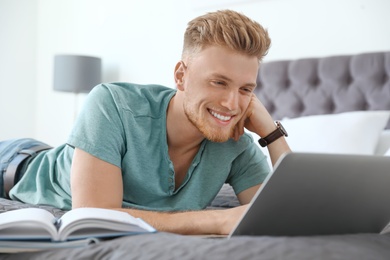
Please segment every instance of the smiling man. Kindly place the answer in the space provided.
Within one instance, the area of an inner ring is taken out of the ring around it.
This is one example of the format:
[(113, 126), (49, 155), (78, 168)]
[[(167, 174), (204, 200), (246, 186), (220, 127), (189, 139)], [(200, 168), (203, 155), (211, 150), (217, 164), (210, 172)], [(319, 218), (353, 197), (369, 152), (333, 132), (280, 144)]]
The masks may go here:
[[(12, 199), (37, 204), (46, 204), (65, 209), (81, 207), (98, 207), (115, 209), (127, 212), (148, 222), (159, 230), (187, 234), (228, 234), (242, 215), (250, 201), (270, 170), (265, 157), (249, 135), (244, 133), (245, 128), (265, 138), (271, 159), (274, 163), (283, 153), (290, 151), (279, 125), (275, 123), (263, 105), (253, 93), (260, 62), (271, 44), (266, 30), (256, 22), (237, 12), (226, 10), (206, 14), (190, 21), (184, 36), (183, 58), (176, 64), (174, 72), (175, 89), (157, 85), (141, 85), (126, 83), (100, 84), (91, 92), (68, 140), (67, 144), (53, 149), (41, 151), (35, 157), (31, 157), (17, 176), (23, 176), (9, 194)], [(231, 184), (242, 206), (225, 210), (204, 210), (214, 198), (224, 183)], [(39, 147), (39, 142), (30, 140), (17, 140), (18, 147), (23, 149)], [(9, 150), (10, 142), (3, 142), (0, 146)]]

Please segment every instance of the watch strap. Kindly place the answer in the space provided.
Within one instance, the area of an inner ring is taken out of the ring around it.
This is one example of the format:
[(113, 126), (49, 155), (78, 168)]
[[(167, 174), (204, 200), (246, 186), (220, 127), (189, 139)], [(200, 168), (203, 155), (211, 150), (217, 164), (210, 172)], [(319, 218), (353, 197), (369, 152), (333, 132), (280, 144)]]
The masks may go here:
[(287, 133), (279, 121), (274, 122), (276, 123), (277, 129), (276, 129), (268, 135), (266, 137), (258, 139), (259, 144), (263, 147), (265, 147), (278, 139), (283, 136), (287, 136)]

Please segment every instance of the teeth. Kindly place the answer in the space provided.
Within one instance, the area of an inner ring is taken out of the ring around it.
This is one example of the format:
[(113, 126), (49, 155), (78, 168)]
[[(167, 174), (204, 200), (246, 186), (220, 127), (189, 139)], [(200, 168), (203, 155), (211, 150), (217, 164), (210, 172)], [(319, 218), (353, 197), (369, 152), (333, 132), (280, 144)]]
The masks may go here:
[(211, 114), (215, 117), (222, 121), (227, 121), (231, 119), (231, 116), (225, 116), (215, 113), (217, 112), (211, 111)]

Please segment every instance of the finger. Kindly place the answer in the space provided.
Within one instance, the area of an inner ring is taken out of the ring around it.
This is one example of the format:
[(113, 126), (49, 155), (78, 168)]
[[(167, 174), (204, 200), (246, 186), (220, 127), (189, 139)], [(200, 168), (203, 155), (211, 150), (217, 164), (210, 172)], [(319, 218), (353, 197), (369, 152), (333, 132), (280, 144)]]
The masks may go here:
[(234, 140), (237, 141), (238, 141), (240, 137), (243, 133), (243, 124), (241, 123), (241, 119), (239, 122), (237, 122), (236, 126), (234, 128), (233, 133), (232, 135)]
[(232, 131), (231, 134), (231, 136), (230, 137), (235, 140), (236, 140), (236, 133), (237, 129), (236, 131), (237, 127), (237, 124)]
[(246, 120), (248, 120), (247, 116), (246, 115), (237, 123), (237, 127), (240, 135), (242, 135), (244, 132), (245, 124)]
[(237, 124), (234, 130), (234, 140), (237, 141), (238, 141), (240, 136), (239, 133), (238, 127)]

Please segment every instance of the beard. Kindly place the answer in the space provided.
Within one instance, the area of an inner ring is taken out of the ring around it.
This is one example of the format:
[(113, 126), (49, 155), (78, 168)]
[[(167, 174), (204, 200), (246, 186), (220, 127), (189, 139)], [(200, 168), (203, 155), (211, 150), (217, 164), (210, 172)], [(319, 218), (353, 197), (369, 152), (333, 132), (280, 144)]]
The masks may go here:
[(208, 121), (198, 115), (200, 114), (191, 109), (187, 102), (183, 105), (184, 109), (184, 112), (190, 122), (203, 134), (205, 138), (213, 142), (224, 142), (228, 141), (231, 137), (233, 133), (234, 129), (235, 126), (230, 127), (229, 131), (224, 128), (213, 126), (212, 126), (206, 122)]

